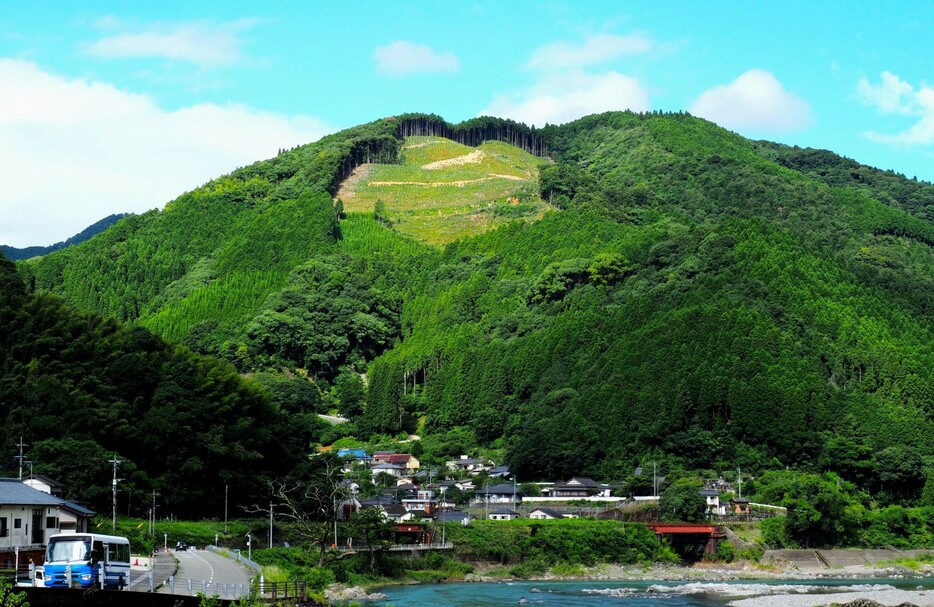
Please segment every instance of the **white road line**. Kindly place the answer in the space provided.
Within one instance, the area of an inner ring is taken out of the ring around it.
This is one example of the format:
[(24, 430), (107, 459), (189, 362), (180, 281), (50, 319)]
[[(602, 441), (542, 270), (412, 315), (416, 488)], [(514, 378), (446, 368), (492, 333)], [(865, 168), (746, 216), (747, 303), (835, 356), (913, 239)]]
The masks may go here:
[(213, 582), (215, 573), (212, 564), (201, 556), (196, 553), (192, 553), (195, 557), (203, 561), (209, 568), (211, 572), (210, 579), (206, 580), (207, 584), (212, 584)]

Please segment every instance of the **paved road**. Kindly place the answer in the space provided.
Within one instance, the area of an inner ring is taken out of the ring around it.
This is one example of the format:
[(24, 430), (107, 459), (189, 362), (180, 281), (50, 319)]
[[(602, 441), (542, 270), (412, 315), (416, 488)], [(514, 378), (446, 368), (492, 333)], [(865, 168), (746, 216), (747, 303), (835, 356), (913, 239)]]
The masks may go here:
[(175, 575), (177, 568), (177, 563), (174, 557), (168, 553), (161, 551), (155, 554), (152, 568), (149, 571), (143, 568), (133, 567), (131, 574), (131, 583), (130, 590), (141, 592), (150, 592), (152, 588), (157, 588), (167, 580), (171, 576)]
[[(234, 560), (209, 551), (190, 549), (185, 551), (173, 551), (172, 555), (178, 560), (178, 568), (174, 576), (174, 594), (196, 595), (201, 592), (208, 596), (217, 595), (223, 598), (237, 598), (248, 593), (252, 572)], [(172, 584), (166, 584), (158, 591), (162, 593), (173, 593)], [(189, 579), (191, 582), (189, 591)]]
[(337, 425), (349, 422), (349, 419), (338, 416), (333, 416), (322, 414), (318, 414), (319, 418), (320, 418), (332, 424), (333, 425)]

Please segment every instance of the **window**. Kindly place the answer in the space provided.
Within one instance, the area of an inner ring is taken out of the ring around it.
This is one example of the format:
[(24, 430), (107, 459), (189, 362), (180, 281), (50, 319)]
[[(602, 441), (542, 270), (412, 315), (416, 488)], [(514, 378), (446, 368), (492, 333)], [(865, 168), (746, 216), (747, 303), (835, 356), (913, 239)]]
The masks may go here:
[(59, 521), (57, 517), (52, 516), (48, 516), (46, 519), (46, 525), (45, 525), (47, 529), (57, 529), (59, 525)]
[(8, 521), (7, 517), (0, 517), (0, 537), (7, 537), (9, 534)]
[(71, 538), (65, 537), (53, 539), (50, 543), (47, 552), (49, 561), (60, 562), (70, 562), (87, 561), (89, 557), (90, 542), (82, 538)]
[(18, 518), (14, 518), (14, 529), (21, 529), (22, 527), (22, 519)]
[(99, 540), (95, 540), (93, 543), (91, 558), (96, 563), (105, 560), (105, 545)]
[(128, 563), (130, 559), (130, 555), (129, 544), (108, 544), (108, 556), (107, 558), (108, 562), (115, 562)]

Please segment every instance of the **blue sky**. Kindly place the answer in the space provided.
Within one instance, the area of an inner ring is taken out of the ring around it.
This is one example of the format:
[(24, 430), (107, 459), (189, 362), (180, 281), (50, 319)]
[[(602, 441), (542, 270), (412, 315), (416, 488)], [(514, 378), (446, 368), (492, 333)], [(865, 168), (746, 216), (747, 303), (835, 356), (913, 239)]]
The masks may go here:
[(61, 241), (110, 213), (153, 209), (214, 177), (336, 130), (406, 111), (435, 112), (454, 122), (487, 113), (535, 124), (562, 123), (590, 113), (611, 110), (687, 110), (748, 137), (828, 149), (871, 165), (934, 181), (934, 27), (930, 4), (923, 2), (605, 2), (597, 1), (323, 2), (16, 2), (0, 2), (0, 244), (26, 246)]

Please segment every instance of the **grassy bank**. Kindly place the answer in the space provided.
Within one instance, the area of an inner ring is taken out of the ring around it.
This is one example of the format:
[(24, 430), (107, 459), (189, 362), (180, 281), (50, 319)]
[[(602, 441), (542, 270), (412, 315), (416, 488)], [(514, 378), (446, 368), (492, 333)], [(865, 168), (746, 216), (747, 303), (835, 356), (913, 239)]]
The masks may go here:
[(319, 553), (306, 547), (277, 548), (254, 551), (254, 559), (265, 567), (268, 579), (310, 581), (319, 589), (335, 582), (366, 586), (394, 583), (433, 583), (465, 579), (471, 574), (479, 574), (486, 578), (527, 578), (548, 575), (571, 577), (584, 575), (587, 569), (603, 564), (618, 566), (649, 566), (656, 563), (674, 563), (678, 559), (667, 546), (658, 542), (653, 533), (641, 524), (575, 519), (548, 521), (476, 521), (471, 526), (450, 525), (446, 527), (447, 539), (456, 547), (451, 551), (437, 551), (417, 556), (377, 551), (372, 554), (363, 550), (354, 555), (332, 559), (323, 567), (318, 567)]

